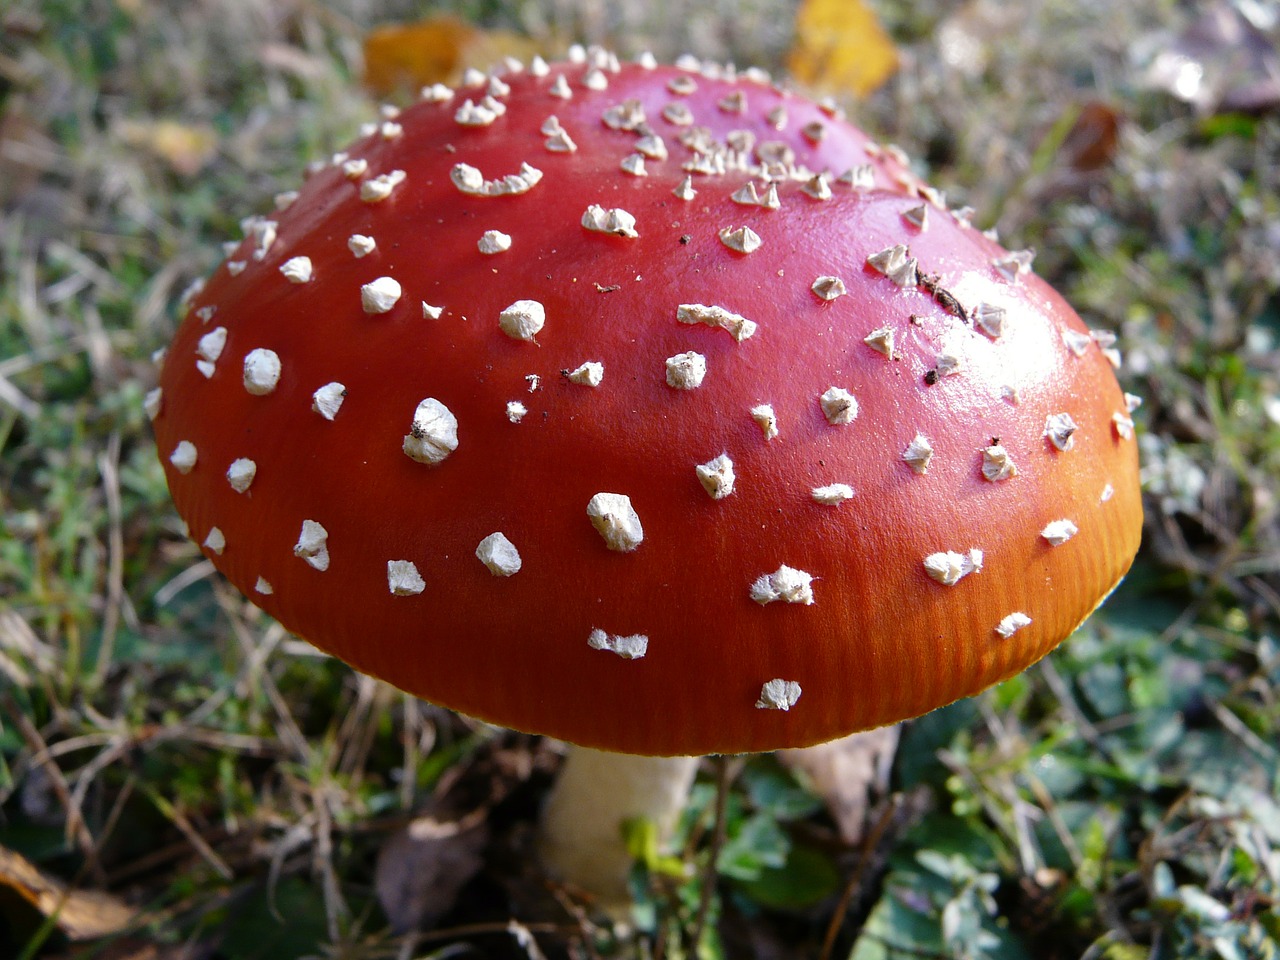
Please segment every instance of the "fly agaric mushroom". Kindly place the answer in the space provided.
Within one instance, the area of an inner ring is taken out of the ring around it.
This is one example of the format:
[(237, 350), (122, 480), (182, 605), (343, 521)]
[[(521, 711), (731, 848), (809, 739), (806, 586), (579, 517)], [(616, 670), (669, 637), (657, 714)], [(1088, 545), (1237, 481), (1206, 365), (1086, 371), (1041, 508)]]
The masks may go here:
[[(247, 235), (193, 299), (148, 404), (173, 497), (193, 536), (232, 583), (288, 628), (355, 667), (433, 702), (497, 723), (595, 748), (572, 761), (548, 813), (548, 851), (562, 870), (577, 870), (568, 848), (616, 840), (620, 815), (673, 816), (692, 761), (638, 760), (802, 746), (918, 715), (1010, 677), (1047, 653), (1079, 624), (1126, 573), (1141, 535), (1136, 446), (1105, 343), (1031, 269), (1031, 254), (1004, 250), (911, 174), (898, 150), (879, 147), (829, 109), (774, 88), (763, 74), (686, 62), (669, 69), (593, 51), (568, 62), (506, 71), (454, 90), (438, 86), (315, 171), (285, 210), (247, 222)], [(669, 769), (666, 808), (618, 805), (603, 794), (629, 790), (642, 761)], [(572, 877), (597, 889), (620, 880), (616, 858), (597, 876)], [(572, 792), (583, 780), (597, 792), (588, 803)]]

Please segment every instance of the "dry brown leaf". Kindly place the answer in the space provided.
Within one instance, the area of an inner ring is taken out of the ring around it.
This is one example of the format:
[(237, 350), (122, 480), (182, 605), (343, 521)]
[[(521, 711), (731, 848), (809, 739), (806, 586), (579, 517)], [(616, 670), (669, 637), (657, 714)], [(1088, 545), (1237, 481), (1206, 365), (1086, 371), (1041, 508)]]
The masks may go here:
[(483, 866), (483, 853), (489, 837), (485, 810), (481, 809), (459, 820), (437, 819), (431, 816), (421, 816), (390, 837), (380, 851), (376, 867), (375, 883), (378, 899), (396, 933), (429, 928), (452, 909), (460, 892)]
[(71, 941), (91, 940), (119, 933), (135, 923), (135, 911), (122, 901), (104, 892), (73, 890), (57, 879), (46, 875), (20, 854), (0, 846), (0, 889), (9, 891), (32, 908), (42, 920), (53, 919), (57, 929)]
[(382, 96), (439, 82), (447, 83), (458, 79), (465, 68), (472, 66), (483, 67), (506, 56), (526, 57), (535, 52), (532, 41), (507, 32), (481, 30), (455, 17), (437, 16), (413, 23), (384, 25), (371, 31), (364, 41), (365, 85), (373, 94)]
[(879, 87), (898, 67), (898, 56), (896, 47), (864, 0), (803, 0), (797, 14), (795, 25), (796, 38), (788, 59), (788, 69), (797, 80), (811, 89), (833, 93), (846, 93), (861, 97)]
[(853, 846), (860, 841), (866, 827), (867, 812), (874, 797), (885, 793), (900, 734), (900, 724), (857, 733), (829, 742), (806, 748), (778, 751), (778, 757), (782, 764), (805, 778), (813, 792), (823, 799), (845, 842)]
[(1058, 161), (1080, 171), (1091, 171), (1100, 169), (1110, 164), (1118, 146), (1121, 118), (1114, 108), (1100, 101), (1091, 101), (1080, 106), (1070, 128), (1060, 146), (1058, 152)]

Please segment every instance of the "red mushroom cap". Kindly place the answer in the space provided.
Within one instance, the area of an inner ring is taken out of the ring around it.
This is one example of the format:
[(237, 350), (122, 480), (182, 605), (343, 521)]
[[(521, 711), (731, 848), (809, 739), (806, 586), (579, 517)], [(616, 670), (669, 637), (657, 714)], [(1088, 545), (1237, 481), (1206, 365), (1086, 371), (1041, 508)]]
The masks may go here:
[(755, 751), (808, 744), (923, 713), (1021, 671), (1067, 636), (1120, 580), (1138, 548), (1141, 512), (1132, 420), (1101, 341), (1031, 269), (1029, 253), (1009, 253), (952, 213), (888, 151), (824, 108), (778, 91), (756, 75), (628, 65), (601, 56), (510, 74), (450, 93), (437, 87), (311, 177), (288, 208), (248, 224), (248, 235), (197, 296), (169, 351), (151, 410), (175, 504), (212, 561), (237, 587), (290, 629), (358, 668), (432, 701), (507, 726), (625, 752), (663, 754)]

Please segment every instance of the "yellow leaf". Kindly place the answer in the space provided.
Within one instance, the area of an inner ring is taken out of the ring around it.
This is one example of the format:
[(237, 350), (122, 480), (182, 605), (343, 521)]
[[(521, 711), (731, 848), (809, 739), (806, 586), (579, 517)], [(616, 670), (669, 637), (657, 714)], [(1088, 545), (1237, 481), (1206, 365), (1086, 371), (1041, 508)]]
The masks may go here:
[(457, 81), (466, 67), (486, 68), (505, 56), (526, 57), (535, 52), (532, 41), (507, 32), (481, 30), (455, 17), (439, 16), (408, 24), (390, 24), (373, 29), (364, 41), (365, 85), (375, 95), (384, 96), (403, 90), (413, 90), (432, 83)]
[(121, 120), (117, 129), (122, 140), (128, 145), (145, 150), (164, 161), (178, 174), (192, 176), (200, 171), (214, 156), (217, 145), (217, 136), (212, 128), (203, 124), (194, 125), (172, 120)]
[(796, 39), (787, 62), (790, 72), (799, 82), (813, 89), (834, 93), (839, 92), (863, 96), (880, 86), (897, 69), (898, 55), (892, 41), (864, 0), (803, 0), (796, 19)]

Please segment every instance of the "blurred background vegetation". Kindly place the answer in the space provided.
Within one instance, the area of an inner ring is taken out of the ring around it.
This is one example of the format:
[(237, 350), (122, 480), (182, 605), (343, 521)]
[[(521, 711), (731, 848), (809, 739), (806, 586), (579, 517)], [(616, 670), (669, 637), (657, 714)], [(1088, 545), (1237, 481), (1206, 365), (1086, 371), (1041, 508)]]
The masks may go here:
[[(1209, 958), (1263, 960), (1280, 957), (1280, 282), (1280, 7), (1270, 0), (1206, 2), (787, 0), (456, 0), (0, 0), (0, 956), (126, 959), (491, 957)], [(538, 875), (528, 847), (532, 818), (558, 761), (555, 745), (475, 724), (360, 677), (284, 633), (215, 577), (171, 508), (142, 406), (187, 286), (212, 268), (241, 220), (298, 183), (305, 163), (336, 151), (393, 91), (376, 89), (388, 55), (366, 39), (375, 27), (430, 23), (415, 69), (442, 71), (584, 43), (755, 64), (841, 98), (858, 124), (906, 149), (920, 172), (1013, 246), (1037, 248), (1036, 270), (1065, 293), (1091, 325), (1118, 332), (1124, 388), (1146, 399), (1138, 414), (1147, 514), (1144, 548), (1131, 575), (1103, 609), (1045, 663), (991, 691), (906, 725), (885, 792), (874, 794), (859, 841), (840, 828), (810, 779), (770, 757), (707, 763), (674, 860), (657, 855), (637, 830), (636, 906), (629, 928), (613, 925)], [(710, 843), (716, 783), (731, 780), (724, 844)]]

